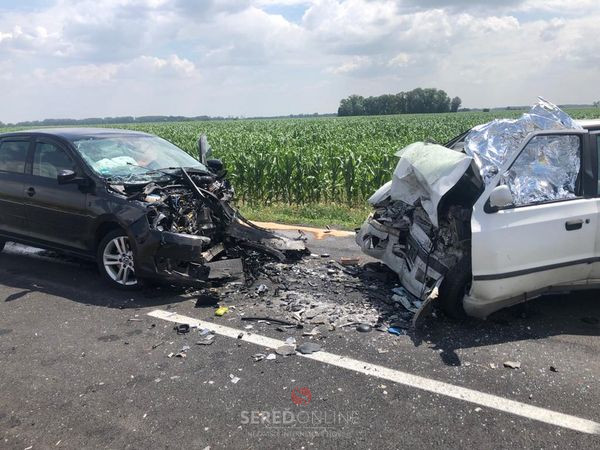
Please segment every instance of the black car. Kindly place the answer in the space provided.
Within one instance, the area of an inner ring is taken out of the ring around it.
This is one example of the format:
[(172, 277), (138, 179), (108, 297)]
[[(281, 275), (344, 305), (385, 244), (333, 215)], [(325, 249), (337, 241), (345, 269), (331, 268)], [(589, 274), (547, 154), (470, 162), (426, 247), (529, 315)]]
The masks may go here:
[(306, 252), (301, 241), (287, 239), (256, 226), (244, 219), (229, 203), (233, 196), (233, 190), (226, 178), (222, 163), (218, 160), (206, 160), (209, 148), (204, 137), (199, 140), (199, 161), (172, 144), (152, 134), (115, 129), (83, 128), (58, 128), (0, 134), (0, 249), (9, 241), (66, 252), (97, 261), (100, 272), (111, 284), (123, 288), (134, 288), (141, 280), (158, 279), (181, 284), (199, 285), (208, 278), (210, 262), (219, 259), (236, 258), (260, 253), (281, 259)]

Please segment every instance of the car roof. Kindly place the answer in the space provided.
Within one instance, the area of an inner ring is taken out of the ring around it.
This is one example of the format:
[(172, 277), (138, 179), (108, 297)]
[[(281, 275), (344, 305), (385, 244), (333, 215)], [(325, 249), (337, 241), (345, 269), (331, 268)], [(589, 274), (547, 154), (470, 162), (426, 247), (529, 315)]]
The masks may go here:
[(576, 120), (576, 124), (577, 123), (585, 129), (592, 130), (600, 130), (600, 119), (590, 119), (586, 120)]
[(114, 136), (153, 136), (150, 134), (138, 131), (115, 128), (108, 128), (76, 127), (66, 128), (52, 128), (32, 129), (16, 131), (4, 134), (0, 134), (0, 137), (17, 136), (26, 134), (31, 135), (46, 136), (50, 136), (62, 138), (71, 141), (89, 138), (98, 138)]

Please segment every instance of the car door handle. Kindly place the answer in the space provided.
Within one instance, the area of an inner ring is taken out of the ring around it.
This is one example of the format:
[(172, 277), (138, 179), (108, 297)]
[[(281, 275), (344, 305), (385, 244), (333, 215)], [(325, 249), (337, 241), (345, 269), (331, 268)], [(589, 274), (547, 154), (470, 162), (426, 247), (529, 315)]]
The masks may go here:
[(33, 187), (29, 187), (26, 191), (26, 192), (29, 197), (33, 197), (34, 196), (36, 192), (34, 188)]
[(583, 224), (583, 220), (572, 220), (574, 221), (569, 221), (565, 222), (565, 228), (567, 231), (571, 231), (579, 229), (581, 229)]

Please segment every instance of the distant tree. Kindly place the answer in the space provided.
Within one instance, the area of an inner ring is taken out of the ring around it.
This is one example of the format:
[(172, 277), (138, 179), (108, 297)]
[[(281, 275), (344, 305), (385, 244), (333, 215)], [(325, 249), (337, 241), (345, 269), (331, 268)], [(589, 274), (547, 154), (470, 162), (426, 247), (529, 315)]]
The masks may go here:
[(455, 97), (452, 101), (445, 91), (433, 88), (417, 88), (407, 92), (403, 92), (393, 95), (388, 94), (375, 97), (371, 96), (366, 98), (357, 95), (353, 95), (340, 101), (340, 105), (338, 111), (338, 116), (369, 115), (398, 114), (413, 113), (439, 113), (452, 111), (456, 112), (461, 104), (460, 97)]
[(338, 110), (338, 115), (345, 116), (365, 115), (365, 99), (361, 96), (356, 95), (352, 95), (346, 99), (342, 100), (340, 106)]
[(600, 108), (600, 100), (598, 101), (593, 102), (593, 106), (597, 108)]
[(450, 107), (450, 111), (453, 112), (457, 112), (460, 107), (462, 103), (461, 99), (458, 97), (454, 97), (451, 101)]

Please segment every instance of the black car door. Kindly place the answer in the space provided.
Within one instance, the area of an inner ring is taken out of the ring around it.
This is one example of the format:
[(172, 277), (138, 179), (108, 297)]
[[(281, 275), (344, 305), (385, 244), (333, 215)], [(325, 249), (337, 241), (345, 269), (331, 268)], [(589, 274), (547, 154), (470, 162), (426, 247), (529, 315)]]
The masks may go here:
[(26, 162), (29, 148), (31, 142), (28, 136), (22, 137), (11, 137), (0, 140), (0, 231), (9, 234), (22, 234), (25, 224), (25, 216), (23, 182), (24, 184)]
[(87, 196), (84, 188), (77, 184), (58, 184), (57, 175), (62, 170), (73, 170), (77, 173), (82, 173), (69, 151), (59, 143), (53, 141), (37, 138), (35, 142), (30, 161), (30, 170), (26, 175), (23, 188), (25, 196), (27, 225), (28, 234), (33, 238), (51, 243), (86, 251), (91, 224), (91, 219), (86, 208)]

